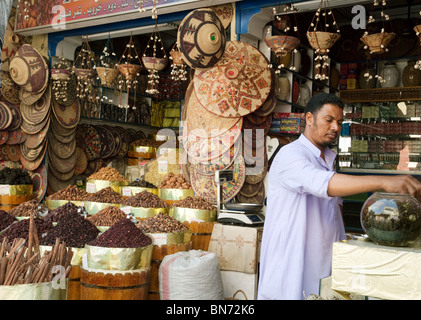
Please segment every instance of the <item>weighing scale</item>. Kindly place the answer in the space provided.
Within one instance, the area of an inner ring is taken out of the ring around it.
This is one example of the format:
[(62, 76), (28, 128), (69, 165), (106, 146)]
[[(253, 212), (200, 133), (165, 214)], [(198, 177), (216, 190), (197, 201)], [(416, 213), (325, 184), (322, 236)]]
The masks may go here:
[(262, 212), (263, 204), (241, 203), (224, 203), (223, 200), (222, 186), (224, 182), (231, 181), (233, 180), (233, 171), (229, 170), (215, 171), (215, 181), (217, 188), (217, 210), (218, 216), (217, 221), (224, 224), (230, 224), (244, 226), (254, 226), (256, 227), (264, 225), (264, 217)]

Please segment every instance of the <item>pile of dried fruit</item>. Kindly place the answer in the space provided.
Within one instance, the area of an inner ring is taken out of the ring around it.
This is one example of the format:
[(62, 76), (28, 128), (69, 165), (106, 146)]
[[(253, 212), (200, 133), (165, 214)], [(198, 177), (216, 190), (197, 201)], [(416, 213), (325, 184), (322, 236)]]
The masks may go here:
[(198, 196), (190, 197), (190, 196), (178, 201), (177, 201), (172, 204), (173, 207), (189, 208), (193, 209), (208, 210), (216, 210), (216, 207), (210, 202), (205, 199), (204, 199), (199, 196)]
[(88, 217), (87, 218), (90, 222), (96, 226), (111, 226), (115, 224), (117, 222), (122, 219), (126, 219), (126, 215), (123, 211), (118, 208), (114, 206), (110, 206), (101, 210), (95, 214)]
[(50, 195), (45, 199), (48, 200), (60, 200), (79, 201), (84, 201), (89, 194), (84, 190), (80, 188), (75, 185), (70, 185), (65, 188), (56, 192), (56, 193)]
[(168, 207), (168, 205), (165, 201), (161, 199), (156, 195), (146, 191), (142, 191), (142, 192), (136, 194), (123, 200), (121, 204), (123, 205), (136, 207), (151, 208), (164, 208)]
[(190, 230), (186, 225), (164, 213), (160, 213), (153, 216), (137, 222), (136, 226), (146, 233), (171, 233), (185, 231)]
[(148, 246), (152, 243), (152, 239), (144, 234), (135, 224), (128, 219), (122, 219), (116, 223), (101, 235), (87, 245), (104, 247), (111, 248), (136, 248)]
[(114, 168), (110, 167), (103, 167), (88, 177), (88, 179), (96, 180), (117, 181), (127, 181), (127, 180), (119, 171)]
[(183, 175), (184, 174), (175, 174), (171, 172), (170, 172), (159, 185), (159, 188), (178, 189), (192, 189), (190, 183), (186, 181)]
[(95, 193), (90, 194), (86, 197), (85, 201), (97, 202), (104, 203), (109, 203), (118, 204), (122, 202), (124, 198), (123, 197), (123, 196), (118, 193), (111, 188), (112, 187), (108, 187), (100, 190)]

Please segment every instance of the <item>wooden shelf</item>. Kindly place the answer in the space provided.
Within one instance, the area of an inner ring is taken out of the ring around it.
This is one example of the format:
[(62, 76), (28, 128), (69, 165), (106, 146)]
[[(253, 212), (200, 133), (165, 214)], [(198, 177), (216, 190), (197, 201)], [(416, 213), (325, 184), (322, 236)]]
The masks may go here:
[(391, 101), (417, 101), (421, 100), (421, 85), (416, 87), (399, 87), (387, 88), (365, 89), (359, 89), (339, 90), (339, 96), (345, 103), (358, 102), (368, 102)]

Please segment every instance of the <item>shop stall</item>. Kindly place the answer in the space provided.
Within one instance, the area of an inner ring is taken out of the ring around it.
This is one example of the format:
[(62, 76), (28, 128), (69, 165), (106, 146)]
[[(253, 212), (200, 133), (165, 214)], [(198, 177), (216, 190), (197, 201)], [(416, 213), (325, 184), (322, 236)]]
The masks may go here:
[[(298, 138), (304, 129), (304, 109), (311, 96), (320, 92), (334, 93), (344, 99), (346, 120), (338, 143), (332, 147), (338, 154), (337, 171), (350, 174), (377, 173), (419, 175), (419, 136), (421, 109), (421, 72), (419, 66), (419, 5), (399, 4), (389, 9), (395, 32), (388, 41), (377, 46), (351, 28), (351, 7), (343, 1), (332, 1), (329, 8), (335, 16), (329, 32), (321, 29), (329, 27), (328, 22), (319, 23), (317, 12), (324, 1), (230, 1), (93, 1), (67, 1), (55, 6), (48, 2), (15, 1), (8, 18), (1, 55), (0, 136), (0, 295), (6, 299), (127, 300), (191, 299), (190, 290), (198, 290), (201, 299), (257, 299), (260, 247), (265, 217), (268, 174), (272, 161), (280, 148)], [(416, 266), (418, 249), (398, 249), (395, 243), (379, 243), (373, 232), (385, 233), (367, 226), (369, 218), (377, 222), (384, 215), (399, 216), (395, 211), (362, 218), (368, 194), (344, 199), (344, 221), (350, 242), (335, 243), (331, 279), (327, 287), (332, 290), (385, 299), (419, 297), (416, 281), (411, 296), (381, 294), (376, 291), (353, 290), (361, 282), (348, 284), (354, 272), (363, 265), (348, 266), (356, 259), (342, 259), (362, 250), (381, 265), (391, 250)], [(64, 269), (63, 280), (58, 290), (48, 272), (54, 262)], [(403, 227), (392, 218), (396, 230), (411, 226), (419, 219), (417, 210)], [(32, 286), (34, 292), (24, 294), (19, 286)], [(412, 230), (410, 241), (415, 241), (420, 229)], [(368, 9), (373, 1), (356, 1)], [(397, 277), (395, 286), (405, 287), (401, 277)], [(7, 270), (14, 252), (19, 256)], [(22, 248), (31, 253), (24, 257)]]

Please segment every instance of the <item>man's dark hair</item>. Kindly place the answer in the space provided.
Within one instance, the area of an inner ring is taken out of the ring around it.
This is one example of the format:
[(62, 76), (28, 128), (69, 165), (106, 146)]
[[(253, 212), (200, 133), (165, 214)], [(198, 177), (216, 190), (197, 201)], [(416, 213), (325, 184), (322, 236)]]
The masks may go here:
[(328, 104), (336, 105), (342, 109), (344, 108), (344, 104), (342, 100), (337, 96), (336, 95), (322, 92), (315, 95), (309, 100), (306, 106), (305, 111), (305, 115), (308, 111), (314, 115), (321, 109), (323, 105)]

